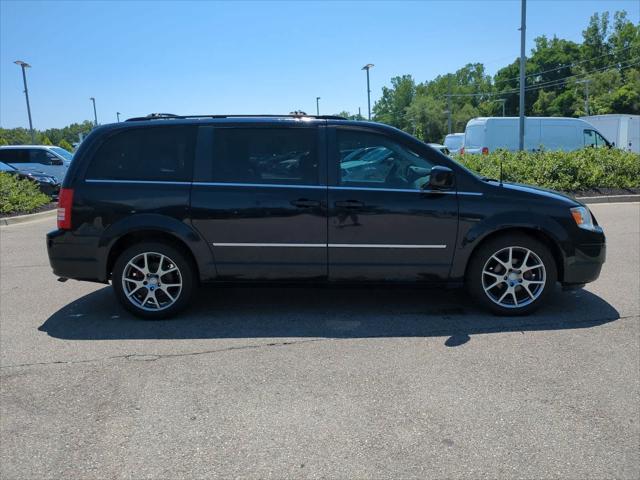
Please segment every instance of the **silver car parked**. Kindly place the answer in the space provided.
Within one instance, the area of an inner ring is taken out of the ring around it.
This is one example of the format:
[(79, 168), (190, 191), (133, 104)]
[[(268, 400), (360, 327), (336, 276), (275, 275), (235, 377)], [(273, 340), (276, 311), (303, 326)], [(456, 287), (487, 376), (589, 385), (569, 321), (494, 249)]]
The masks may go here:
[(71, 153), (61, 147), (42, 145), (15, 145), (13, 146), (4, 146), (0, 147), (0, 161), (12, 166), (23, 171), (36, 171), (53, 177), (62, 182), (73, 157)]

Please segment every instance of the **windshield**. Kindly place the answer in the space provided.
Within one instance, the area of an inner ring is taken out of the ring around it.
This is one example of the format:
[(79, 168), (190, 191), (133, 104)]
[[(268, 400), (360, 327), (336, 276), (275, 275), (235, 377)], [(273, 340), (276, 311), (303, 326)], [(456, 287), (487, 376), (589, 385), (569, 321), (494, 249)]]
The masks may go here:
[(484, 135), (484, 125), (479, 124), (477, 125), (471, 125), (466, 128), (465, 133), (464, 144), (466, 148), (481, 148)]
[(60, 147), (52, 147), (51, 150), (57, 154), (61, 156), (66, 160), (71, 161), (73, 158), (73, 154), (72, 154), (66, 150)]
[(0, 171), (14, 171), (15, 169), (15, 168), (2, 162), (0, 162)]

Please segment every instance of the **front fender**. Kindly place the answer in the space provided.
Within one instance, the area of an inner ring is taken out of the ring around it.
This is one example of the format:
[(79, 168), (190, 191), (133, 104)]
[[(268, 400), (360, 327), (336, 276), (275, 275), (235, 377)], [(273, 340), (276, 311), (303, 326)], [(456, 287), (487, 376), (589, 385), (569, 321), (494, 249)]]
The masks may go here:
[(453, 262), (450, 276), (452, 280), (457, 281), (463, 280), (468, 263), (473, 253), (479, 244), (489, 236), (498, 232), (516, 229), (524, 231), (534, 231), (543, 234), (555, 245), (562, 256), (561, 262), (564, 263), (567, 249), (572, 245), (566, 231), (561, 224), (549, 216), (535, 213), (529, 210), (517, 210), (513, 211), (504, 211), (487, 217), (471, 216), (463, 216), (461, 211), (458, 242)]

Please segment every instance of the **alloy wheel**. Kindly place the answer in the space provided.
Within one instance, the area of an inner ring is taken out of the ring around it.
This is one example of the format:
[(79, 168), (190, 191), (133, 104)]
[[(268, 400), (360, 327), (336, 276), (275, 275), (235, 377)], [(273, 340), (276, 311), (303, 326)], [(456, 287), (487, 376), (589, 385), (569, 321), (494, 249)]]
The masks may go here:
[(125, 266), (122, 277), (122, 286), (126, 297), (135, 307), (148, 311), (158, 311), (166, 309), (175, 303), (179, 297), (182, 290), (182, 275), (175, 262), (167, 256), (156, 252), (144, 252), (133, 257)]
[(501, 307), (510, 309), (521, 308), (533, 303), (542, 293), (545, 287), (546, 279), (546, 269), (540, 257), (533, 251), (527, 248), (518, 246), (510, 246), (495, 252), (486, 262), (482, 271), (482, 287), (490, 300)]

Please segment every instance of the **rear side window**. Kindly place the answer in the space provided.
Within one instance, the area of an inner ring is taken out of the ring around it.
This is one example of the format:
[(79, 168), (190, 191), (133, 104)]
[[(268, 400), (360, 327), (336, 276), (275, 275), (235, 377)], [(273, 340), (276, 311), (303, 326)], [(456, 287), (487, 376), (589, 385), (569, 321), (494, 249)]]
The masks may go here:
[(0, 161), (7, 163), (30, 163), (29, 151), (28, 149), (0, 149)]
[(273, 184), (317, 184), (319, 171), (316, 143), (316, 130), (312, 128), (216, 128), (213, 135), (213, 156), (211, 166), (211, 179), (215, 182)]
[(33, 149), (29, 151), (30, 159), (30, 163), (36, 163), (44, 165), (51, 165), (62, 164), (62, 160), (57, 157), (52, 153), (42, 149)]
[(87, 179), (137, 180), (162, 181), (191, 181), (193, 160), (195, 145), (196, 127), (190, 126), (165, 126), (161, 127), (138, 128), (127, 130), (116, 134), (108, 138), (99, 148), (92, 160), (87, 172)]

